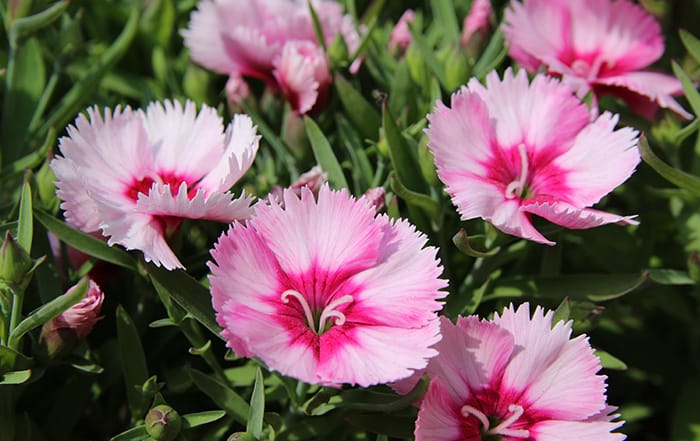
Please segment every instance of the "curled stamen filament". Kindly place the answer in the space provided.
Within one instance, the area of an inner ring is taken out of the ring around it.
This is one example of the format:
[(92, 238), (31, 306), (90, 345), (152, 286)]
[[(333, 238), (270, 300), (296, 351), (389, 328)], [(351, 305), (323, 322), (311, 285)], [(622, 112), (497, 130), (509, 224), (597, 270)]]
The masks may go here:
[(529, 169), (529, 165), (527, 151), (525, 144), (521, 143), (518, 146), (520, 157), (521, 172), (519, 178), (509, 183), (505, 191), (506, 198), (511, 199), (522, 196), (526, 183)]
[(464, 405), (461, 409), (461, 413), (465, 418), (473, 415), (483, 424), (483, 433), (494, 435), (498, 435), (519, 438), (529, 438), (529, 431), (525, 429), (510, 429), (509, 426), (519, 419), (523, 415), (524, 411), (522, 406), (511, 404), (508, 409), (512, 414), (495, 427), (490, 429), (490, 423), (488, 417), (481, 411), (470, 405)]
[(281, 298), (284, 303), (289, 303), (291, 297), (297, 300), (303, 309), (307, 325), (313, 332), (319, 335), (325, 330), (326, 323), (330, 318), (335, 318), (334, 325), (341, 325), (345, 323), (346, 318), (344, 314), (336, 309), (334, 309), (342, 305), (353, 301), (352, 295), (345, 295), (336, 299), (327, 305), (323, 310), (319, 318), (318, 326), (316, 325), (313, 313), (307, 300), (302, 294), (297, 291), (292, 289), (288, 289), (281, 294)]
[(519, 419), (523, 415), (524, 411), (523, 407), (519, 405), (511, 404), (508, 409), (512, 414), (495, 427), (488, 431), (487, 433), (497, 435), (520, 438), (529, 438), (529, 431), (525, 429), (510, 429), (509, 426)]

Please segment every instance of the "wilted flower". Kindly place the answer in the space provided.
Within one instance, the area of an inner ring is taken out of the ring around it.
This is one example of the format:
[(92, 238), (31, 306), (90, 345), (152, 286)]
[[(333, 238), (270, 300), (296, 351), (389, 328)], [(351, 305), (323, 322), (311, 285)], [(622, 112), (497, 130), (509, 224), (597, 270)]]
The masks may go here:
[(274, 199), (268, 204), (257, 204), (254, 216), (244, 224), (234, 223), (226, 234), (222, 235), (211, 253), (215, 262), (210, 262), (212, 302), (228, 346), (239, 355), (249, 357), (257, 356), (272, 369), (309, 383), (332, 384), (349, 383), (364, 386), (392, 381), (409, 376), (415, 370), (425, 368), (427, 359), (437, 354), (430, 346), (440, 339), (437, 313), (446, 282), (438, 278), (441, 272), (434, 247), (424, 247), (427, 239), (405, 220), (392, 221), (385, 215), (375, 216), (375, 210), (365, 199), (353, 199), (346, 190), (332, 191), (324, 185), (316, 198), (307, 187), (302, 188), (300, 198), (291, 189), (284, 192), (284, 209)]
[(660, 26), (656, 20), (639, 6), (628, 0), (600, 0), (582, 1), (560, 0), (525, 0), (521, 3), (513, 0), (505, 12), (504, 32), (509, 45), (509, 53), (520, 65), (534, 73), (543, 65), (549, 73), (557, 75), (574, 88), (581, 98), (592, 90), (596, 95), (611, 94), (626, 100), (633, 110), (645, 117), (652, 118), (660, 106), (670, 109), (687, 118), (691, 117), (671, 96), (683, 94), (681, 83), (670, 75), (642, 70), (660, 58), (665, 48)]
[(451, 108), (439, 103), (428, 119), (430, 124), (426, 131), (439, 175), (463, 219), (483, 218), (504, 232), (548, 245), (554, 244), (533, 227), (530, 216), (534, 214), (567, 228), (584, 229), (610, 223), (630, 224), (635, 222), (629, 218), (588, 208), (623, 182), (631, 175), (639, 161), (637, 132), (630, 128), (614, 129), (619, 117), (606, 112), (592, 122), (586, 106), (580, 103), (567, 86), (554, 79), (538, 74), (529, 85), (525, 70), (514, 76), (509, 68), (501, 81), (495, 71), (487, 75), (487, 88), (474, 79), (451, 97)]
[[(260, 79), (275, 90), (281, 90), (297, 112), (302, 114), (323, 106), (331, 78), (325, 55), (317, 41), (312, 18), (306, 0), (254, 0), (243, 2), (239, 0), (204, 0), (199, 3), (198, 8), (191, 16), (189, 26), (182, 33), (194, 61), (211, 70), (237, 77), (243, 76)], [(337, 34), (342, 36), (351, 54), (359, 47), (360, 39), (350, 17), (343, 14), (341, 5), (334, 1), (311, 1), (322, 27), (326, 46), (330, 46)], [(357, 64), (350, 68), (357, 69)]]
[(571, 339), (572, 322), (552, 324), (553, 311), (546, 313), (538, 306), (531, 317), (527, 302), (516, 310), (511, 306), (491, 321), (481, 320), (477, 316), (459, 317), (455, 326), (446, 318), (441, 319), (442, 340), (435, 346), (440, 355), (430, 361), (426, 372), (431, 380), (429, 389), (420, 406), (415, 431), (416, 441), (450, 441), (492, 439), (542, 441), (565, 440), (592, 441), (622, 441), (625, 435), (610, 432), (622, 426), (623, 422), (612, 422), (618, 415), (610, 415), (614, 409), (606, 404), (606, 376), (596, 374), (602, 366), (584, 334)]
[(486, 34), (489, 26), (489, 19), (492, 12), (491, 4), (491, 0), (473, 0), (469, 14), (465, 18), (461, 38), (461, 45), (466, 48), (473, 42), (473, 36)]
[[(52, 356), (70, 351), (75, 344), (88, 336), (92, 330), (96, 322), (101, 319), (100, 314), (104, 296), (100, 288), (94, 281), (90, 280), (87, 293), (84, 298), (55, 318), (43, 324), (40, 340), (44, 346), (48, 355)], [(68, 290), (65, 295), (71, 294), (79, 285), (75, 285)]]
[(97, 108), (88, 109), (89, 119), (81, 114), (68, 129), (68, 136), (60, 139), (61, 156), (57, 156), (51, 164), (57, 179), (58, 197), (64, 201), (61, 206), (70, 225), (89, 233), (101, 230), (109, 243), (143, 251), (145, 259), (170, 269), (183, 266), (166, 242), (166, 235), (176, 229), (183, 219), (208, 219), (227, 223), (250, 216), (250, 197), (242, 196), (236, 199), (228, 191), (243, 175), (251, 165), (257, 151), (259, 139), (250, 117), (237, 114), (225, 133), (222, 120), (212, 108), (205, 106), (197, 113), (194, 103), (188, 101), (184, 107), (176, 101), (149, 104), (146, 111), (118, 107), (113, 111), (105, 109), (103, 118)]
[(389, 42), (389, 48), (393, 50), (396, 49), (403, 51), (410, 45), (412, 38), (408, 24), (413, 22), (415, 18), (414, 10), (408, 9), (401, 16), (391, 32)]
[[(300, 177), (287, 188), (294, 192), (297, 196), (301, 196), (301, 192), (302, 188), (307, 187), (316, 198), (322, 186), (328, 181), (327, 173), (324, 172), (318, 164), (306, 172), (299, 176)], [(276, 203), (283, 205), (284, 193), (284, 188), (276, 185), (271, 190), (270, 195), (276, 199)]]

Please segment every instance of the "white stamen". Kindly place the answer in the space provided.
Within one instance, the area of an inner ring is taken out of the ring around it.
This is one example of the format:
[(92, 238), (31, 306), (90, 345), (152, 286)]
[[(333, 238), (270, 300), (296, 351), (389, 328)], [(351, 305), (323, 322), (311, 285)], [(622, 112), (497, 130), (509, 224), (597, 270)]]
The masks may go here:
[(464, 405), (461, 409), (461, 414), (466, 418), (472, 415), (479, 419), (482, 424), (484, 428), (484, 431), (488, 432), (490, 425), (489, 421), (487, 417), (484, 413), (477, 409), (469, 405)]
[(353, 301), (353, 297), (350, 295), (345, 295), (336, 299), (326, 306), (322, 312), (319, 321), (318, 333), (322, 333), (325, 328), (326, 321), (331, 317), (335, 317), (334, 325), (341, 325), (345, 323), (346, 319), (345, 315), (341, 312), (335, 309), (337, 307), (344, 304), (349, 303)]
[(499, 435), (518, 438), (529, 438), (529, 431), (525, 429), (510, 429), (509, 426), (516, 421), (523, 415), (524, 411), (523, 407), (519, 405), (511, 404), (508, 409), (512, 414), (491, 430), (487, 430), (487, 434)]
[(314, 320), (312, 312), (310, 307), (306, 299), (302, 294), (295, 290), (289, 289), (281, 293), (281, 298), (284, 303), (289, 303), (289, 296), (293, 297), (299, 302), (303, 309), (306, 318), (307, 324), (312, 331), (316, 332), (314, 325)]
[(330, 318), (335, 318), (334, 325), (341, 325), (345, 323), (347, 317), (342, 313), (334, 308), (353, 301), (352, 295), (345, 295), (334, 300), (325, 307), (321, 313), (317, 328), (311, 308), (307, 300), (302, 294), (297, 291), (292, 289), (288, 289), (281, 294), (281, 298), (284, 303), (289, 303), (289, 297), (295, 298), (300, 304), (304, 312), (307, 325), (313, 332), (319, 335), (325, 330), (326, 323)]
[(518, 149), (520, 154), (521, 172), (519, 178), (508, 184), (505, 191), (505, 195), (507, 199), (512, 199), (516, 197), (521, 197), (525, 187), (528, 175), (529, 167), (526, 145), (520, 142)]

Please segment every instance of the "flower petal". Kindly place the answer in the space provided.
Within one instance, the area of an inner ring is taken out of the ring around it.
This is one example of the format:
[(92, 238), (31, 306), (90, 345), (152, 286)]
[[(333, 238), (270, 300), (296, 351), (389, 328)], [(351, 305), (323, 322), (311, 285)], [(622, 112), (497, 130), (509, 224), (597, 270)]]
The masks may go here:
[[(465, 434), (462, 427), (465, 423), (460, 411), (460, 406), (453, 401), (446, 388), (441, 384), (440, 379), (432, 381), (419, 409), (414, 435), (416, 441), (453, 441), (457, 440), (476, 441), (481, 439), (479, 428), (471, 425), (469, 434)], [(466, 435), (473, 435), (467, 439)]]
[(523, 211), (543, 217), (551, 222), (565, 227), (569, 229), (586, 229), (612, 223), (623, 225), (635, 225), (639, 223), (633, 219), (636, 216), (621, 216), (597, 210), (589, 209), (578, 209), (568, 204), (561, 202), (547, 202), (543, 203), (534, 203), (522, 206)]
[(570, 441), (574, 433), (576, 441), (623, 441), (627, 437), (623, 434), (610, 432), (621, 426), (623, 423), (599, 422), (570, 421), (544, 420), (534, 424), (530, 429), (530, 436), (533, 440), (540, 441)]

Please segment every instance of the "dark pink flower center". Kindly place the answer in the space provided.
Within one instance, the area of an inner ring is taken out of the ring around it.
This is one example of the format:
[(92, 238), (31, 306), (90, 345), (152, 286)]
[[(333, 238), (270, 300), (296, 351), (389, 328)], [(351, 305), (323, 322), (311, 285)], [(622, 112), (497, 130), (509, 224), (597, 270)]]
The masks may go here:
[(188, 196), (191, 200), (196, 193), (196, 187), (187, 179), (172, 173), (159, 173), (155, 179), (150, 176), (146, 176), (139, 179), (134, 179), (125, 192), (127, 197), (134, 201), (137, 201), (139, 193), (146, 195), (148, 195), (153, 184), (157, 182), (170, 185), (171, 194), (176, 194), (180, 186), (184, 182), (188, 188)]

